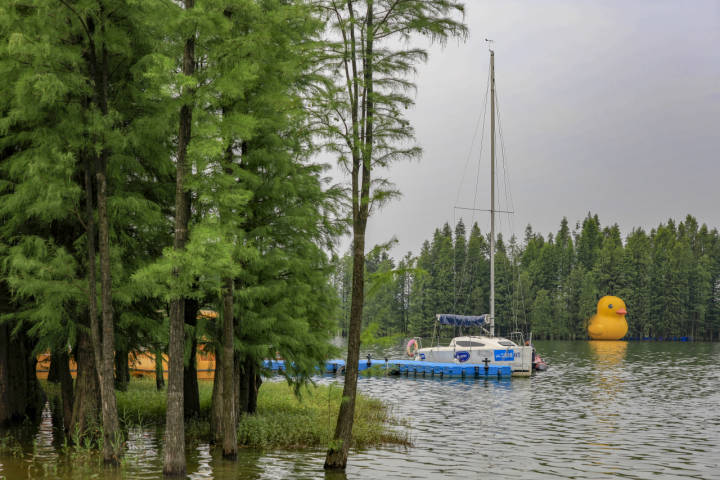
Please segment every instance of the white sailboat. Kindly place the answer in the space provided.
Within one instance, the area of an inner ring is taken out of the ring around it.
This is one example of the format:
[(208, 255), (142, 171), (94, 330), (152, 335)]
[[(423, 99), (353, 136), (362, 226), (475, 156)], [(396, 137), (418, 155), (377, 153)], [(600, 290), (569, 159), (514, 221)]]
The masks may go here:
[(491, 48), (490, 53), (491, 123), (491, 201), (490, 214), (491, 218), (490, 229), (490, 314), (473, 316), (446, 314), (436, 314), (436, 333), (438, 325), (449, 325), (457, 327), (479, 327), (484, 334), (473, 336), (461, 336), (453, 338), (447, 346), (433, 346), (426, 348), (418, 348), (415, 342), (415, 350), (411, 349), (412, 339), (408, 346), (408, 354), (413, 355), (415, 360), (422, 361), (450, 363), (507, 365), (511, 367), (514, 376), (531, 376), (535, 354), (529, 338), (526, 342), (521, 332), (515, 332), (510, 335), (511, 339), (495, 336), (494, 324), (495, 320), (495, 267), (494, 263), (495, 251), (495, 98), (494, 52)]

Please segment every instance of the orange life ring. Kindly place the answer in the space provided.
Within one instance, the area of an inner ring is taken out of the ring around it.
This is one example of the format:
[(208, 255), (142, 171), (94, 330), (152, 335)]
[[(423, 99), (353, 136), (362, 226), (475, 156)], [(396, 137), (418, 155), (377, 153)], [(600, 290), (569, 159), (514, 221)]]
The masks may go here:
[(409, 357), (415, 357), (417, 353), (419, 346), (418, 348), (418, 343), (416, 339), (411, 339), (408, 343), (406, 348), (406, 352)]

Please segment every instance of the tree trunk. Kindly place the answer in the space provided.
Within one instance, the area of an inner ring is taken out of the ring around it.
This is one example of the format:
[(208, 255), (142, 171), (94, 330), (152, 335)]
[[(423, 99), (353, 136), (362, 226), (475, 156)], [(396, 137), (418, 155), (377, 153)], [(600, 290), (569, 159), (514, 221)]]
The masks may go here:
[[(94, 324), (91, 324), (94, 351), (99, 355), (98, 375), (100, 383), (102, 419), (103, 425), (103, 455), (105, 464), (118, 464), (121, 452), (121, 443), (114, 385), (114, 326), (112, 304), (112, 288), (109, 234), (110, 227), (107, 206), (107, 171), (110, 152), (105, 144), (94, 156), (95, 180), (98, 221), (98, 249), (100, 261), (101, 302), (102, 324), (102, 340)], [(108, 117), (108, 96), (110, 72), (107, 47), (103, 38), (99, 46), (95, 44), (95, 25), (93, 20), (89, 20), (87, 57), (93, 83), (93, 102), (104, 117)], [(90, 210), (87, 221), (88, 237), (88, 262), (90, 273), (90, 284), (89, 299), (91, 314), (91, 322), (96, 322), (96, 315), (92, 315), (96, 307), (95, 286), (95, 273), (94, 230), (91, 201), (92, 184), (88, 180), (88, 169), (86, 165), (86, 207)], [(102, 138), (93, 138), (100, 144), (104, 143)], [(102, 350), (98, 353), (99, 341), (102, 342)], [(100, 30), (104, 32), (105, 28), (101, 22)]]
[(239, 354), (236, 354), (235, 361), (235, 382), (234, 380), (235, 393), (236, 418), (240, 418), (248, 412), (249, 392), (248, 383), (246, 374), (247, 368), (247, 358), (240, 357)]
[(4, 324), (0, 324), (0, 427), (10, 423), (13, 416), (10, 405), (9, 362), (9, 350), (10, 340), (9, 336), (8, 325)]
[(184, 383), (183, 381), (184, 401), (184, 418), (189, 419), (197, 417), (200, 413), (199, 394), (199, 388), (197, 374), (197, 339), (196, 335), (197, 317), (199, 306), (197, 301), (193, 299), (185, 299), (185, 324), (192, 327), (189, 332), (186, 329), (186, 336), (190, 336), (190, 348), (188, 364), (183, 366)]
[[(183, 369), (185, 304), (184, 298), (176, 298), (171, 301), (170, 316), (169, 356), (165, 443), (163, 469), (164, 475), (183, 476), (186, 470), (184, 427)], [(192, 106), (187, 103), (181, 107), (179, 119), (175, 203), (175, 226), (174, 249), (179, 251), (184, 249), (188, 236), (188, 215), (187, 196), (185, 190), (185, 174), (188, 168), (186, 156), (191, 134), (192, 114)], [(194, 73), (194, 34), (186, 39), (183, 57), (183, 74), (190, 76)], [(193, 8), (195, 0), (184, 0), (186, 10)], [(177, 270), (173, 274), (177, 276)]]
[(244, 414), (254, 414), (257, 409), (257, 400), (259, 389), (262, 383), (262, 379), (258, 372), (258, 367), (255, 361), (251, 357), (247, 357), (241, 362), (242, 368), (237, 376), (238, 394), (236, 395), (237, 403), (237, 412), (238, 418)]
[[(348, 351), (343, 394), (332, 444), (328, 450), (324, 466), (325, 469), (342, 470), (346, 468), (348, 453), (352, 438), (357, 387), (360, 341), (364, 295), (365, 234), (369, 212), (369, 205), (373, 139), (373, 14), (373, 0), (367, 0), (368, 7), (366, 15), (366, 51), (362, 57), (364, 65), (363, 75), (365, 92), (365, 104), (362, 109), (364, 121), (358, 121), (358, 95), (356, 86), (352, 109), (353, 123), (353, 158), (352, 181), (353, 209), (353, 269), (350, 323), (348, 331)], [(354, 26), (351, 31), (352, 39), (353, 82), (355, 86), (359, 80), (355, 60), (356, 56), (354, 32)], [(364, 139), (360, 139), (358, 132), (358, 124), (365, 124)], [(351, 17), (354, 17), (352, 3), (348, 2)]]
[(215, 365), (213, 386), (211, 406), (211, 422), (210, 426), (211, 438), (212, 443), (218, 445), (222, 445), (223, 439), (223, 374), (221, 349), (217, 349), (215, 356)]
[(80, 439), (86, 435), (92, 434), (98, 425), (100, 406), (100, 391), (94, 354), (90, 338), (83, 327), (78, 332), (78, 340), (75, 355), (77, 369), (73, 407), (69, 429), (72, 440)]
[(129, 363), (129, 353), (124, 350), (119, 350), (115, 352), (115, 389), (122, 391), (127, 391), (128, 385), (130, 378), (128, 361)]
[(238, 421), (247, 410), (247, 398), (248, 394), (247, 389), (247, 385), (243, 380), (243, 373), (245, 369), (245, 360), (241, 357), (239, 352), (235, 352), (233, 356), (233, 365), (235, 369), (235, 375), (233, 381), (233, 395), (235, 395), (235, 417)]
[(260, 374), (258, 372), (257, 364), (253, 364), (253, 371), (252, 375), (249, 379), (249, 389), (247, 411), (248, 414), (252, 414), (256, 413), (257, 409), (257, 401), (260, 387), (262, 383), (262, 379)]
[(351, 303), (351, 312), (348, 336), (348, 351), (344, 385), (341, 404), (334, 436), (334, 442), (328, 450), (324, 467), (328, 469), (342, 469), (346, 467), (349, 448), (351, 442), (354, 417), (359, 362), (360, 336), (362, 317), (362, 307), (364, 292), (364, 229), (362, 235), (356, 230), (353, 247), (354, 260), (353, 269), (353, 289)]
[(163, 359), (163, 353), (161, 348), (157, 348), (155, 351), (155, 364), (156, 386), (156, 390), (161, 391), (165, 386), (164, 374)]
[(61, 386), (61, 395), (63, 407), (63, 424), (65, 433), (70, 432), (74, 400), (73, 395), (73, 381), (70, 370), (69, 363), (69, 356), (66, 350), (58, 351), (58, 356), (56, 357), (57, 363), (58, 376)]
[(112, 306), (112, 291), (109, 236), (109, 221), (107, 209), (107, 182), (106, 177), (108, 152), (104, 151), (100, 155), (98, 168), (96, 173), (97, 183), (98, 227), (101, 283), (102, 333), (102, 369), (101, 387), (103, 430), (103, 455), (105, 464), (119, 464), (122, 443), (120, 437), (119, 423), (114, 386), (114, 361), (115, 353), (114, 326)]
[(234, 401), (234, 393), (232, 384), (234, 377), (234, 361), (233, 357), (234, 345), (234, 333), (233, 324), (234, 320), (233, 309), (233, 280), (228, 277), (225, 281), (225, 289), (223, 297), (223, 350), (222, 354), (223, 386), (222, 396), (223, 400), (223, 457), (234, 459), (237, 457), (237, 438), (236, 415)]
[(182, 299), (172, 300), (170, 311), (170, 325), (168, 375), (166, 425), (163, 472), (165, 475), (184, 476), (186, 467), (184, 451), (185, 447), (184, 434), (183, 369), (184, 343), (184, 308), (185, 304)]
[(52, 350), (50, 356), (50, 365), (48, 370), (48, 374), (47, 381), (51, 383), (60, 383), (60, 375), (58, 370), (59, 362), (59, 350)]
[(35, 344), (24, 329), (12, 336), (10, 327), (5, 324), (0, 326), (0, 426), (22, 421), (28, 418), (35, 422), (40, 416), (45, 398), (36, 376), (36, 358), (32, 353)]
[(94, 193), (93, 182), (96, 175), (94, 162), (88, 157), (85, 157), (85, 186), (86, 234), (88, 269), (88, 310), (89, 322), (85, 322), (84, 328), (90, 327), (90, 337), (83, 328), (79, 330), (75, 356), (77, 368), (74, 403), (70, 429), (71, 433), (71, 438), (78, 439), (90, 433), (90, 429), (97, 425), (100, 408), (100, 387), (102, 376), (101, 366), (102, 360), (102, 345), (98, 320), (96, 278), (96, 232), (93, 202)]

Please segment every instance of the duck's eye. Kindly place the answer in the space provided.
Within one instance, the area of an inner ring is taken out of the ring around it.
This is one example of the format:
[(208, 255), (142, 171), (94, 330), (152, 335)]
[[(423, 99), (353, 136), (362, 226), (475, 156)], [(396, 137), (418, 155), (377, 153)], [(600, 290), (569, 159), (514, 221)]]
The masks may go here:
[(608, 306), (609, 309), (612, 309), (613, 307), (612, 303), (611, 305), (610, 303)]

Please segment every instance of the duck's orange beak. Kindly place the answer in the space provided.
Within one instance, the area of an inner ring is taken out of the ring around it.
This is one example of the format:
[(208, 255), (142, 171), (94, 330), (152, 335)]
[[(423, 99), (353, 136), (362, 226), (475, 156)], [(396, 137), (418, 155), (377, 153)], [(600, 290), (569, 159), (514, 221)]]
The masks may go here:
[(621, 308), (621, 309), (616, 310), (616, 314), (621, 315), (626, 315), (626, 310)]

